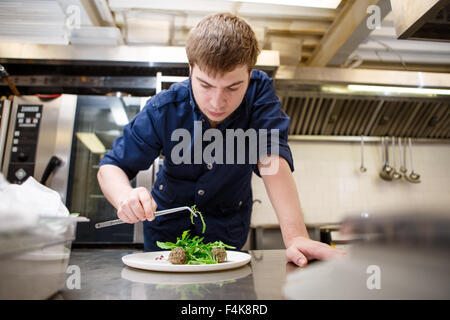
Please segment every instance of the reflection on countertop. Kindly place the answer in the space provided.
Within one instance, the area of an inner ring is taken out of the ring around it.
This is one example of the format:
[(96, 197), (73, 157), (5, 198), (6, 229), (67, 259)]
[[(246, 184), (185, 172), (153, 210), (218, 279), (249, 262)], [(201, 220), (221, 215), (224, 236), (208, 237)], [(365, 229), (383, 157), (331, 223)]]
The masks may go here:
[(251, 263), (238, 268), (216, 272), (182, 273), (172, 273), (140, 270), (128, 267), (123, 264), (121, 258), (126, 255), (140, 251), (121, 249), (73, 249), (69, 265), (77, 265), (80, 269), (81, 289), (71, 289), (65, 288), (53, 298), (58, 299), (117, 299), (192, 300), (206, 299), (217, 300), (246, 300), (265, 299), (276, 300), (283, 299), (282, 290), (287, 273), (299, 268), (290, 263), (286, 263), (284, 250), (253, 250), (248, 252), (252, 255)]

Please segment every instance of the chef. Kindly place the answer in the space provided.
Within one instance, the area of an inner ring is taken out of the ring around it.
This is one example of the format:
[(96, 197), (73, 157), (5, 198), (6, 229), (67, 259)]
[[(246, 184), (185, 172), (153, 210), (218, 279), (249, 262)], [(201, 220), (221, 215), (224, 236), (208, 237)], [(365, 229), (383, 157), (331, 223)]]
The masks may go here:
[[(278, 218), (286, 250), (286, 259), (302, 267), (311, 259), (327, 259), (344, 253), (323, 243), (309, 239), (303, 219), (297, 189), (292, 173), (294, 169), (292, 155), (287, 142), (290, 119), (280, 108), (280, 102), (274, 91), (273, 81), (264, 72), (254, 69), (259, 51), (255, 35), (251, 28), (243, 19), (228, 13), (219, 13), (205, 17), (191, 31), (187, 39), (186, 50), (190, 68), (190, 79), (175, 84), (148, 100), (144, 108), (123, 130), (123, 135), (114, 141), (112, 150), (102, 158), (98, 175), (98, 180), (102, 191), (108, 200), (117, 210), (118, 217), (126, 223), (144, 222), (144, 250), (149, 251), (159, 250), (155, 241), (174, 241), (186, 230), (191, 230), (191, 234), (204, 237), (204, 243), (220, 240), (239, 249), (243, 247), (248, 237), (252, 205), (251, 179), (253, 172), (262, 178), (268, 195)], [(146, 170), (161, 153), (165, 159), (151, 192), (145, 187), (133, 188), (130, 182), (140, 170)], [(154, 211), (195, 204), (203, 216), (206, 227), (203, 233), (200, 217), (193, 218), (194, 225), (187, 210), (154, 218)]]

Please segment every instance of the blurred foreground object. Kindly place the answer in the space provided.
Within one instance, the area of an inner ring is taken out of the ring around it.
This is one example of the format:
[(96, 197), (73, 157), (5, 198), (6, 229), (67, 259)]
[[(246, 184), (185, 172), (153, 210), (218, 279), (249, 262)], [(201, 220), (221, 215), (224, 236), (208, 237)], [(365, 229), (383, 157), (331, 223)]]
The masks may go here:
[(358, 240), (350, 246), (348, 257), (316, 263), (288, 274), (284, 288), (284, 296), (289, 299), (450, 299), (450, 215), (446, 213), (434, 212), (419, 212), (411, 214), (400, 214), (385, 216), (349, 218), (344, 221), (341, 228), (342, 234), (355, 236)]

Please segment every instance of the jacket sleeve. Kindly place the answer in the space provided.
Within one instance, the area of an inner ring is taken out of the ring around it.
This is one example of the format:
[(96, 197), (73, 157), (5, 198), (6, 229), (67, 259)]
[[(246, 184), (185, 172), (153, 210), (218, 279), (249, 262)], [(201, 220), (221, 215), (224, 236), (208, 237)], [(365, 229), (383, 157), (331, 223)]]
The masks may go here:
[[(272, 79), (265, 75), (255, 87), (254, 98), (251, 104), (251, 114), (250, 127), (256, 129), (259, 133), (261, 129), (267, 129), (267, 134), (266, 143), (267, 153), (259, 148), (260, 144), (260, 135), (258, 135), (258, 160), (265, 154), (277, 154), (288, 162), (291, 171), (294, 171), (292, 154), (287, 141), (289, 131), (290, 119), (287, 115), (281, 108), (280, 101), (275, 92)], [(260, 175), (257, 164), (253, 166), (253, 170), (259, 177)], [(274, 129), (278, 131), (278, 140), (274, 134)], [(273, 143), (278, 143), (278, 152), (276, 147)]]

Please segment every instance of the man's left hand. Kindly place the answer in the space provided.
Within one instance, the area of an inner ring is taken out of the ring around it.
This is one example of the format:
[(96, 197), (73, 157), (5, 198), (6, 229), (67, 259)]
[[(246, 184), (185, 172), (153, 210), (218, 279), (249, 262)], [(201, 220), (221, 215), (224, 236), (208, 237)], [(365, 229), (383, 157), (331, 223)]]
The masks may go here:
[(345, 256), (347, 252), (333, 248), (327, 244), (304, 237), (297, 237), (292, 240), (286, 250), (286, 258), (288, 262), (292, 262), (299, 266), (304, 267), (308, 262), (308, 260), (315, 259), (322, 260), (329, 259), (341, 256)]

